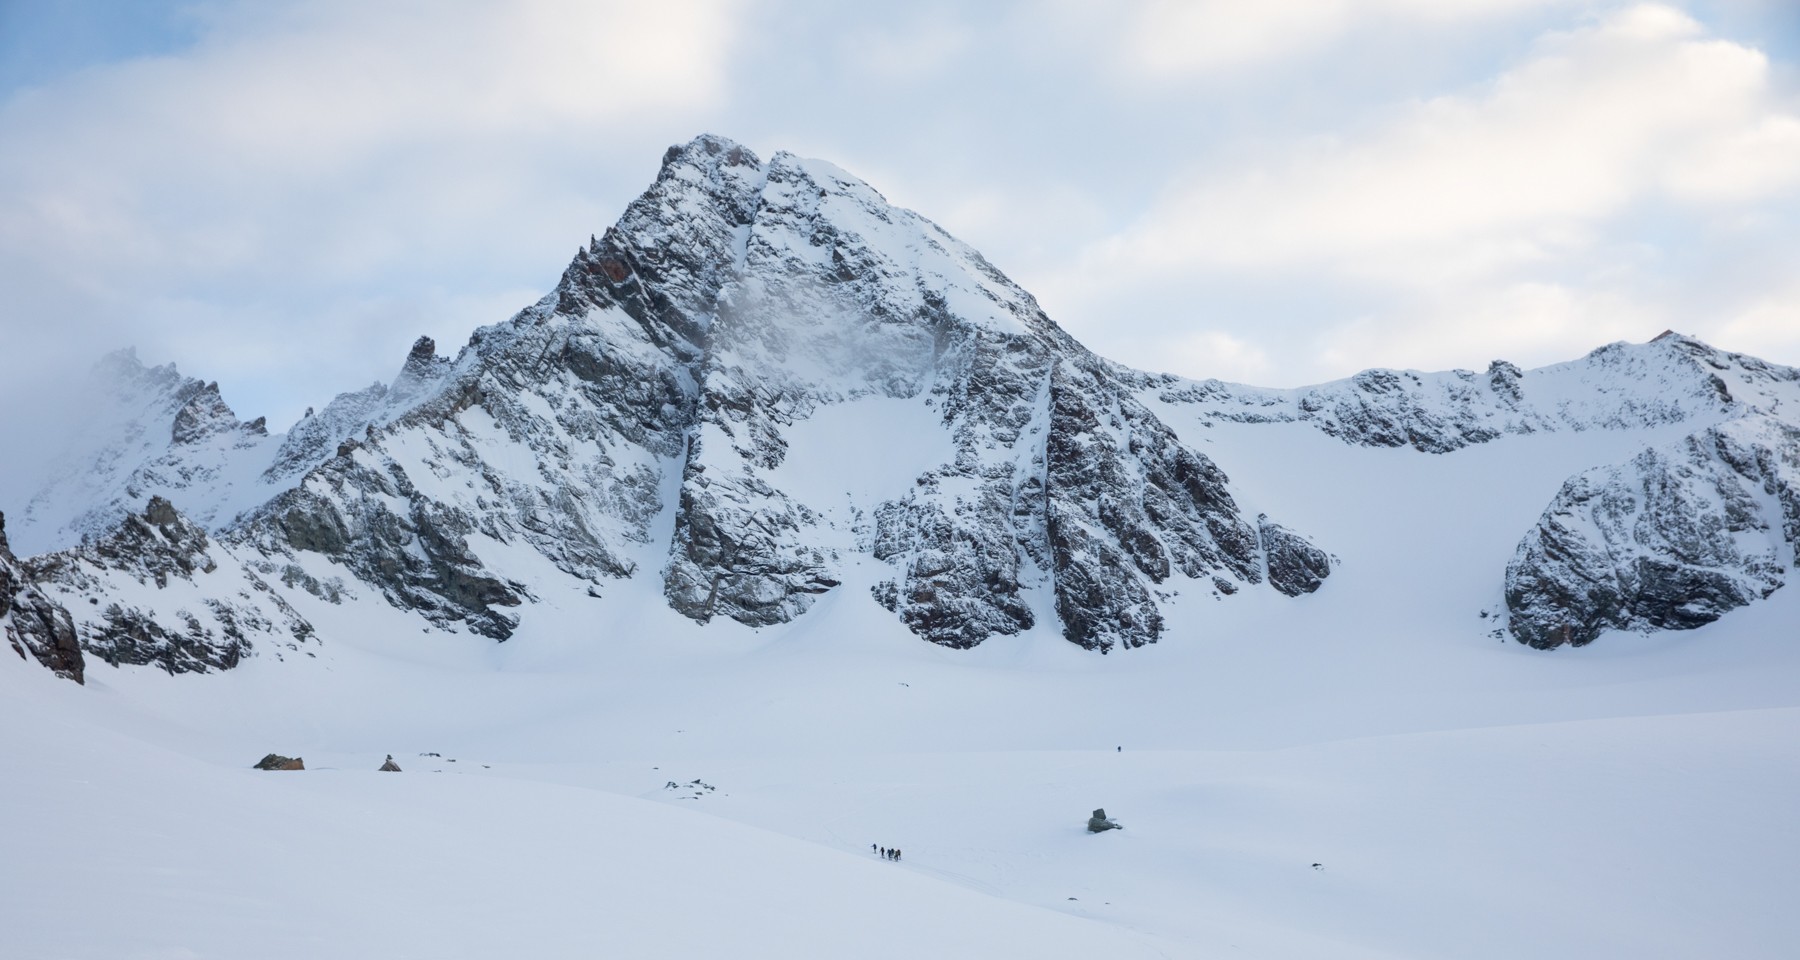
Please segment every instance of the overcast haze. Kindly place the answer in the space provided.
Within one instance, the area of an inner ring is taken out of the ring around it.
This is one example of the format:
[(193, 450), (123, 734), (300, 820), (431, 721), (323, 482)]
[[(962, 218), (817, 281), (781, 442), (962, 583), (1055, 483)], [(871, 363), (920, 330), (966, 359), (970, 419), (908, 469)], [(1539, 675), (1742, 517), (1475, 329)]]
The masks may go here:
[(238, 414), (283, 430), (305, 407), (393, 374), (419, 333), (453, 352), (475, 326), (500, 321), (549, 290), (577, 245), (603, 230), (653, 177), (665, 147), (707, 130), (768, 155), (781, 149), (833, 161), (968, 241), (1039, 298), (1052, 317), (1100, 353), (1139, 367), (1285, 387), (1339, 377), (1369, 366), (1479, 368), (1500, 356), (1530, 367), (1675, 327), (1726, 348), (1800, 364), (1800, 4), (1769, 0), (1641, 4), (1544, 0), (1419, 0), (852, 5), (794, 2), (279, 3), (0, 2), (0, 324), (6, 368), (0, 441), (22, 436), (46, 393), (117, 345), (219, 383)]

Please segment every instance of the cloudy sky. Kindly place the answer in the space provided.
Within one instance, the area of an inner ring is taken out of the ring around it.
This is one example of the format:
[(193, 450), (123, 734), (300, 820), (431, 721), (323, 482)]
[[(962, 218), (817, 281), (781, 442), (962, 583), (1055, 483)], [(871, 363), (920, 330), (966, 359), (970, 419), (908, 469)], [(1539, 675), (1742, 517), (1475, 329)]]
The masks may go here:
[(1368, 366), (1480, 368), (1497, 356), (1534, 366), (1673, 328), (1774, 360), (1800, 365), (1800, 4), (1785, 0), (1259, 0), (842, 4), (799, 0), (456, 2), (0, 0), (0, 422), (29, 420), (32, 402), (116, 345), (219, 383), (241, 416), (267, 415), (277, 430), (337, 392), (390, 377), (419, 333), (452, 347), (546, 292), (578, 244), (605, 228), (654, 175), (664, 147), (710, 130), (768, 154), (781, 149), (834, 161), (968, 241), (1036, 295), (1054, 318), (1101, 353), (1141, 367), (1281, 386), (1341, 377)]

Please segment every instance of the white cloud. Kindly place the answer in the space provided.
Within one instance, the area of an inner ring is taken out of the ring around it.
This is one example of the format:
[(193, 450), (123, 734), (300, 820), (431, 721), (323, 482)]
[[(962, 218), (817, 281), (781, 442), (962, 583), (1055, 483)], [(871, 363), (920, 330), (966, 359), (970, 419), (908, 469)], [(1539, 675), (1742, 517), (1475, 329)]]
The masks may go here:
[[(462, 309), (424, 310), (432, 304), (492, 304), (494, 295), (552, 279), (565, 256), (650, 178), (663, 146), (701, 131), (695, 118), (725, 98), (741, 3), (731, 0), (368, 3), (324, 2), (220, 4), (195, 47), (169, 55), (100, 65), (15, 94), (0, 109), (0, 310), (12, 348), (41, 356), (78, 351), (88, 356), (133, 341), (155, 355), (174, 345), (185, 370), (237, 381), (235, 398), (282, 417), (327, 391), (390, 375), (391, 358), (369, 356), (367, 346), (430, 331), (452, 342), (467, 329)], [(349, 342), (299, 336), (299, 329), (333, 323), (341, 304), (410, 298), (422, 306), (373, 315)], [(301, 366), (335, 373), (308, 386), (282, 379), (281, 371)], [(50, 316), (55, 326), (11, 319)]]
[(1366, 135), (1282, 144), (1261, 163), (1177, 182), (1142, 222), (1095, 251), (1106, 261), (1174, 271), (1200, 263), (1253, 268), (1305, 264), (1393, 281), (1437, 283), (1567, 254), (1594, 242), (1595, 226), (1639, 200), (1660, 195), (1691, 202), (1756, 199), (1800, 181), (1800, 120), (1780, 109), (1764, 54), (1745, 46), (1704, 38), (1696, 22), (1670, 7), (1640, 5), (1586, 29), (1546, 37), (1527, 60), (1473, 95), (1440, 97), (1415, 104)]
[(1159, 369), (1180, 370), (1207, 370), (1208, 376), (1233, 382), (1258, 384), (1265, 382), (1272, 372), (1267, 352), (1248, 340), (1221, 330), (1202, 330), (1181, 335), (1164, 347)]
[(1737, 310), (1718, 320), (1703, 324), (1699, 329), (1701, 336), (1740, 352), (1746, 352), (1783, 364), (1800, 365), (1800, 282), (1791, 282), (1761, 293)]
[(1143, 0), (1124, 13), (1125, 35), (1122, 53), (1127, 69), (1157, 78), (1213, 73), (1313, 52), (1373, 18), (1428, 24), (1482, 19), (1560, 3), (1566, 0), (1281, 0)]
[(1619, 290), (1595, 290), (1534, 280), (1497, 284), (1473, 298), (1431, 298), (1392, 310), (1378, 317), (1366, 317), (1326, 330), (1317, 339), (1317, 364), (1323, 368), (1349, 371), (1378, 366), (1417, 369), (1482, 368), (1488, 360), (1505, 359), (1529, 367), (1572, 359), (1606, 343), (1622, 340), (1646, 340), (1672, 325), (1666, 310)]

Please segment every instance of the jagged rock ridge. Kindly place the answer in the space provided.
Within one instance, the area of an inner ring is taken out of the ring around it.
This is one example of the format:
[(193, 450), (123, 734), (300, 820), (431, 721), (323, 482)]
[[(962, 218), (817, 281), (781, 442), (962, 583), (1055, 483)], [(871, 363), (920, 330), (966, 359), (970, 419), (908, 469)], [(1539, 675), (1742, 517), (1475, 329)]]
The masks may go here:
[(1505, 436), (1544, 432), (1634, 428), (1679, 423), (1707, 425), (1739, 412), (1756, 411), (1790, 417), (1800, 406), (1800, 369), (1771, 364), (1754, 357), (1718, 350), (1695, 339), (1668, 332), (1645, 344), (1613, 343), (1578, 360), (1527, 371), (1496, 359), (1483, 374), (1462, 370), (1439, 373), (1374, 369), (1340, 381), (1289, 390), (1263, 389), (1214, 380), (1190, 381), (1170, 376), (1137, 375), (1144, 394), (1196, 411), (1207, 421), (1256, 423), (1301, 422), (1356, 445), (1412, 448), (1438, 454)]

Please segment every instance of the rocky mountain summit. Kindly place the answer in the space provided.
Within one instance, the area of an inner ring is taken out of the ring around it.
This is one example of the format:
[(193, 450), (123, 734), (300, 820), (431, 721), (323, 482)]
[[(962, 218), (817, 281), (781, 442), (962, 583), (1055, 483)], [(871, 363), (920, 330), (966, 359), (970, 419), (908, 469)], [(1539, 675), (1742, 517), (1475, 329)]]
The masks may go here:
[[(668, 153), (656, 182), (604, 236), (579, 251), (553, 293), (506, 323), (479, 330), (455, 361), (435, 361), (423, 340), (394, 388), (344, 397), (316, 418), (347, 438), (327, 455), (317, 430), (284, 442), (280, 472), (321, 453), (325, 459), (226, 535), (272, 556), (308, 551), (333, 558), (400, 606), (501, 639), (511, 634), (531, 587), (496, 557), (524, 545), (566, 574), (594, 584), (635, 576), (667, 536), (659, 572), (669, 605), (700, 622), (722, 615), (756, 627), (789, 621), (842, 581), (848, 554), (867, 554), (892, 568), (873, 595), (926, 640), (962, 647), (1033, 625), (1029, 592), (1047, 591), (1070, 640), (1098, 650), (1155, 642), (1163, 628), (1153, 590), (1175, 573), (1210, 584), (1264, 584), (1269, 572), (1259, 526), (1236, 507), (1225, 474), (1156, 419), (1112, 369), (1057, 328), (1030, 297), (968, 247), (833, 166), (780, 153), (766, 163), (742, 146), (705, 136)], [(936, 444), (878, 494), (845, 490), (823, 502), (810, 493), (835, 470), (829, 446), (797, 451), (796, 436), (810, 420), (894, 416), (899, 409)], [(1279, 546), (1313, 573), (1279, 585), (1293, 594), (1316, 588), (1330, 561), (1302, 538), (1286, 535)]]
[(108, 354), (95, 368), (84, 393), (97, 407), (79, 438), (51, 467), (48, 481), (17, 518), (15, 539), (27, 553), (62, 547), (83, 539), (103, 536), (155, 496), (178, 499), (197, 522), (214, 528), (229, 523), (239, 511), (269, 496), (255, 480), (276, 442), (267, 432), (264, 418), (241, 422), (222, 398), (217, 383), (182, 376), (172, 364), (145, 368), (131, 348)]

